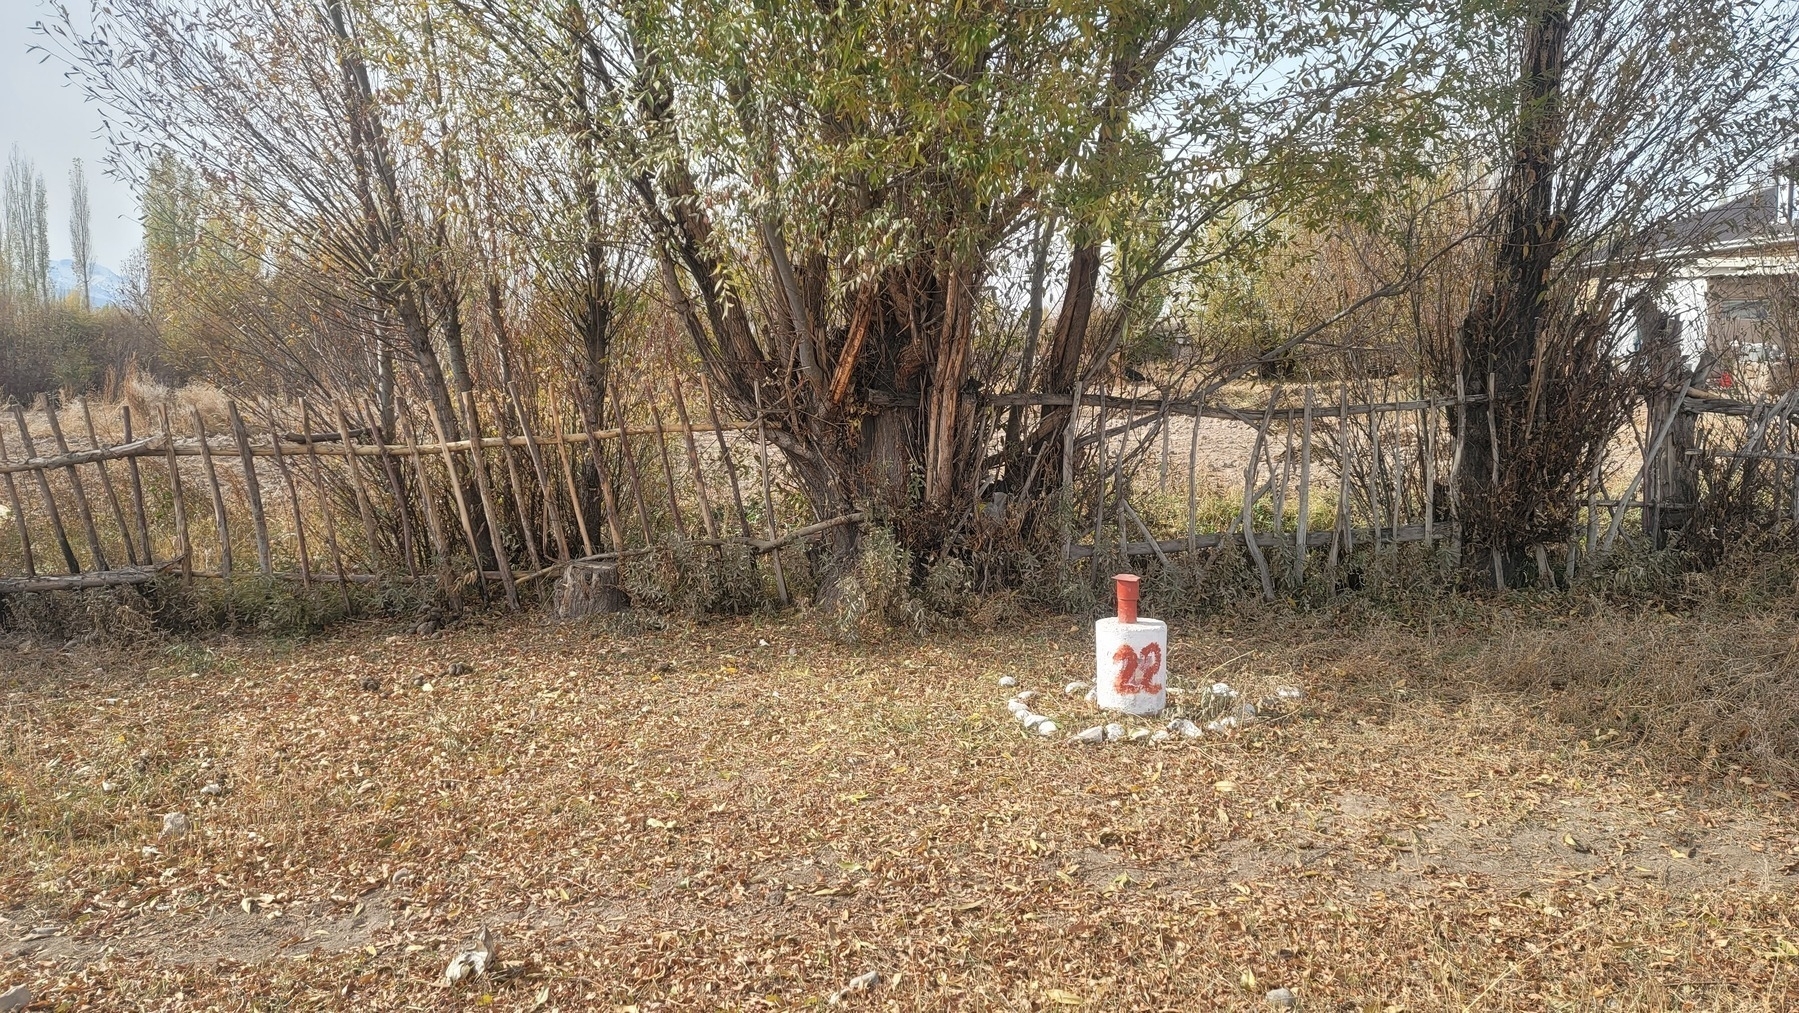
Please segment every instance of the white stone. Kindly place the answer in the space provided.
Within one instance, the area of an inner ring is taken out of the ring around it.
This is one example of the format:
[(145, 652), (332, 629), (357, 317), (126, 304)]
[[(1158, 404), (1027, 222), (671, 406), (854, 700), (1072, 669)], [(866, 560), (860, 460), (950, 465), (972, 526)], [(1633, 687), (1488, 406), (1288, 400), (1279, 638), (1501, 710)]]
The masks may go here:
[(1012, 698), (1026, 704), (1030, 704), (1038, 697), (1038, 693), (1032, 690), (1022, 690)]
[(474, 948), (460, 952), (453, 957), (446, 969), (443, 980), (444, 985), (454, 985), (466, 979), (471, 979), (485, 974), (490, 966), (496, 962), (497, 950), (496, 942), (487, 928), (483, 927), (478, 934)]
[(1039, 714), (1029, 712), (1019, 715), (1020, 723), (1028, 730), (1034, 729), (1044, 722), (1050, 720), (1046, 716)]
[(1227, 716), (1209, 722), (1205, 727), (1205, 731), (1217, 734), (1225, 734), (1239, 727), (1239, 719), (1235, 716)]
[(1098, 694), (1096, 689), (1089, 689), (1085, 695), (1085, 698), (1088, 703), (1097, 705), (1098, 701)]
[(1276, 696), (1280, 699), (1286, 701), (1298, 701), (1304, 698), (1302, 690), (1297, 687), (1291, 686), (1281, 686), (1276, 689)]
[(1110, 723), (1104, 726), (1105, 741), (1119, 741), (1124, 740), (1126, 733), (1124, 726), (1118, 723)]
[(1219, 682), (1213, 684), (1209, 690), (1212, 695), (1220, 697), (1236, 697), (1237, 691), (1227, 683)]
[(1179, 734), (1185, 738), (1193, 739), (1203, 736), (1203, 731), (1199, 726), (1189, 719), (1181, 718), (1170, 722), (1168, 728), (1171, 732)]
[(1289, 989), (1283, 987), (1271, 990), (1266, 994), (1267, 1001), (1277, 1007), (1288, 1009), (1295, 1007), (1297, 1002), (1295, 994)]
[(223, 794), (223, 787), (215, 781), (202, 787), (200, 791), (203, 795), (216, 796)]
[(1145, 740), (1151, 738), (1153, 733), (1148, 729), (1139, 728), (1130, 732), (1128, 736), (1129, 741), (1135, 742)]
[(843, 989), (831, 995), (828, 1001), (829, 1005), (837, 1005), (842, 1003), (845, 998), (856, 993), (868, 991), (881, 981), (879, 975), (876, 971), (869, 971), (850, 980)]
[(1039, 735), (1046, 737), (1054, 735), (1060, 728), (1053, 720), (1044, 720), (1035, 727)]
[(104, 780), (101, 785), (102, 792), (110, 794), (118, 790), (118, 784), (109, 780)]
[(182, 812), (164, 814), (161, 836), (168, 837), (182, 837), (190, 830), (189, 820)]
[(1070, 741), (1082, 744), (1098, 744), (1106, 741), (1106, 726), (1094, 726), (1070, 736)]
[(1168, 741), (1172, 738), (1172, 733), (1166, 729), (1158, 729), (1149, 736), (1152, 743), (1160, 743)]
[(24, 984), (15, 986), (0, 994), (0, 1011), (7, 1011), (22, 1010), (32, 1002), (32, 994), (28, 986)]
[(1006, 707), (1014, 716), (1022, 716), (1030, 711), (1029, 705), (1015, 699), (1007, 702)]
[(1090, 688), (1086, 682), (1076, 681), (1067, 684), (1064, 688), (1064, 692), (1066, 696), (1073, 697), (1083, 694)]
[(1017, 681), (1013, 676), (1001, 676), (998, 681), (998, 685), (1003, 688), (1009, 688), (1017, 685)]

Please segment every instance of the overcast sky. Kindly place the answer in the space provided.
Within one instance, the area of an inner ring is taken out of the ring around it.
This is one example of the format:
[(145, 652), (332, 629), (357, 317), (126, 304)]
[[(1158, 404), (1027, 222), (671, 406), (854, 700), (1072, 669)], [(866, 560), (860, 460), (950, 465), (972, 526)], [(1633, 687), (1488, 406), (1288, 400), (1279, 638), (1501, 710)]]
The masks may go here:
[(136, 198), (128, 185), (105, 176), (102, 163), (108, 146), (99, 137), (101, 118), (96, 109), (84, 103), (78, 91), (66, 83), (55, 63), (40, 63), (41, 54), (28, 54), (28, 47), (39, 40), (30, 26), (49, 15), (37, 0), (0, 0), (0, 159), (16, 144), (45, 176), (50, 206), (50, 244), (52, 260), (69, 257), (68, 177), (71, 160), (78, 157), (85, 162), (89, 182), (94, 260), (118, 271), (130, 253), (142, 244)]

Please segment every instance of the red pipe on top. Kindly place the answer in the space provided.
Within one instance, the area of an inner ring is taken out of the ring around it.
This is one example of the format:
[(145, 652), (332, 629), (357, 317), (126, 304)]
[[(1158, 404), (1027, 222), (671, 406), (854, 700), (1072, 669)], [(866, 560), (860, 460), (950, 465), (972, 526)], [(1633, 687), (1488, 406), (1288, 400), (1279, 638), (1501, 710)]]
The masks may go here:
[(1115, 592), (1117, 617), (1122, 623), (1133, 624), (1138, 620), (1139, 589), (1140, 579), (1136, 574), (1116, 574), (1115, 579)]

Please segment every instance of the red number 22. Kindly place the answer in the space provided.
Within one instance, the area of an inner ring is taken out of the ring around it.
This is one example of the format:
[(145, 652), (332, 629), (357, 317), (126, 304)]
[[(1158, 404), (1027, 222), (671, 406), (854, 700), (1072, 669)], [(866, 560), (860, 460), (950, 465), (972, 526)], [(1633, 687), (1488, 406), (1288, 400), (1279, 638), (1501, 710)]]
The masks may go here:
[(1115, 692), (1121, 695), (1144, 693), (1152, 694), (1161, 692), (1162, 684), (1158, 678), (1162, 665), (1162, 649), (1158, 644), (1152, 643), (1145, 646), (1140, 653), (1128, 645), (1121, 645), (1113, 655), (1113, 660), (1121, 664), (1114, 681)]

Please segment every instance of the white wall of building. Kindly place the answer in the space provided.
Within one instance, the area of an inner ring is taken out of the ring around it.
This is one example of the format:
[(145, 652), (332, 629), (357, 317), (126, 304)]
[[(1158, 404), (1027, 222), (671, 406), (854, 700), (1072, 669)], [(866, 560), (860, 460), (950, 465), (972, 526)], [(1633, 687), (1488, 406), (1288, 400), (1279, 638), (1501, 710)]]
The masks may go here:
[(1689, 362), (1695, 362), (1705, 350), (1708, 312), (1708, 280), (1704, 277), (1682, 277), (1670, 281), (1660, 302), (1662, 309), (1680, 320), (1682, 353)]

